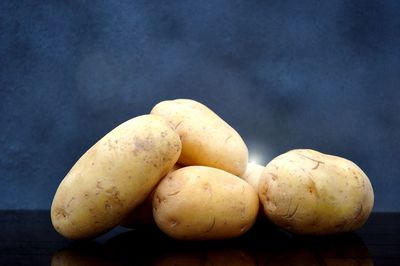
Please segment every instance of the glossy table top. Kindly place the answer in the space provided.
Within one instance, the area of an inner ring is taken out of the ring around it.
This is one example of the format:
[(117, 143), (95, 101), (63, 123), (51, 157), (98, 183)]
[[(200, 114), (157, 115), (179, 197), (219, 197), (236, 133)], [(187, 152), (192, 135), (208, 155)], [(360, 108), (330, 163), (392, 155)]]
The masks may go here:
[(243, 237), (227, 241), (183, 242), (170, 239), (153, 227), (130, 230), (120, 227), (92, 241), (71, 241), (63, 238), (54, 231), (51, 224), (48, 211), (1, 211), (0, 218), (0, 265), (367, 265), (400, 265), (400, 213), (374, 213), (363, 228), (354, 233), (325, 237), (301, 237), (292, 235), (265, 222), (259, 222)]

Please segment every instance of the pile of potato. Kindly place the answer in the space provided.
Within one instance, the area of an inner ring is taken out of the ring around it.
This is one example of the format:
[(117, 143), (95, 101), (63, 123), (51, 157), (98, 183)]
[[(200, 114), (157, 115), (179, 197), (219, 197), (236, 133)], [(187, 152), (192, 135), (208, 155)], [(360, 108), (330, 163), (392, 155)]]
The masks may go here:
[[(291, 232), (299, 234), (331, 234), (355, 230), (365, 223), (373, 207), (374, 196), (370, 180), (359, 167), (346, 159), (304, 149), (292, 150), (273, 159), (266, 167), (248, 163), (248, 150), (241, 136), (215, 113), (201, 103), (185, 98), (158, 103), (148, 115), (139, 116), (123, 123), (104, 136), (79, 159), (58, 187), (51, 208), (51, 218), (55, 229), (63, 236), (73, 239), (93, 238), (119, 225), (130, 227), (155, 222), (162, 231), (173, 238), (187, 240), (225, 239), (240, 236), (250, 229), (260, 213), (277, 225)], [(264, 210), (259, 212), (259, 204)]]

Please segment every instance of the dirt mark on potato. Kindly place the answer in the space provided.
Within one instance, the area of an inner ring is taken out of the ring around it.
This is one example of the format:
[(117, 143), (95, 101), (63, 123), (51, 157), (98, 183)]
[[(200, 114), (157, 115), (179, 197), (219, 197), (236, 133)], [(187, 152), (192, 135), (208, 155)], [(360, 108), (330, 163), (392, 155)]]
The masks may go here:
[(318, 199), (319, 197), (319, 195), (318, 190), (314, 181), (310, 178), (309, 180), (308, 189), (309, 193), (315, 195)]
[(275, 181), (279, 178), (278, 177), (276, 174), (269, 172), (268, 174), (270, 175), (272, 180)]
[(153, 147), (153, 145), (150, 141), (146, 139), (144, 140), (137, 137), (135, 137), (134, 140), (134, 149), (133, 151), (134, 155), (138, 155), (140, 153), (144, 151), (146, 152), (150, 151)]
[(110, 201), (113, 201), (111, 202), (117, 204), (115, 205), (123, 206), (123, 201), (120, 197), (120, 193), (116, 186), (114, 186), (104, 191), (110, 196)]
[(68, 218), (69, 214), (70, 215), (69, 211), (68, 213), (64, 207), (59, 207), (55, 209), (55, 215), (57, 218), (61, 218), (61, 217), (65, 219)]

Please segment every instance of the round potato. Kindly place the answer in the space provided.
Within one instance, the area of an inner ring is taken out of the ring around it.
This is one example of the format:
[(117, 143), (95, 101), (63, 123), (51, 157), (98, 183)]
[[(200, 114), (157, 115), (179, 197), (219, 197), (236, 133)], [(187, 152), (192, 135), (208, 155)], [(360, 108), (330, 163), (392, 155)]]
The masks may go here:
[(272, 222), (292, 232), (299, 234), (330, 234), (351, 231), (361, 227), (367, 219), (373, 207), (374, 197), (372, 186), (367, 176), (357, 165), (350, 161), (340, 157), (324, 154), (313, 150), (299, 149), (290, 151), (275, 158), (267, 165), (260, 180), (259, 189), (259, 195), (266, 215)]
[(157, 187), (153, 199), (153, 215), (156, 223), (163, 232), (172, 237), (178, 239), (195, 240), (218, 239), (232, 238), (244, 234), (254, 223), (258, 212), (259, 200), (257, 195), (253, 188), (242, 179), (222, 170), (214, 168), (202, 166), (189, 166), (170, 173), (160, 183)]
[(171, 169), (178, 159), (181, 149), (181, 143), (178, 135), (163, 118), (153, 115), (144, 115), (132, 119), (118, 126), (101, 139), (78, 160), (60, 184), (54, 197), (51, 209), (51, 217), (54, 228), (62, 235), (68, 238), (77, 239), (94, 237), (116, 226), (130, 211), (143, 202), (162, 177)]
[(183, 165), (199, 165), (208, 166), (224, 170), (238, 176), (242, 175), (245, 171), (248, 159), (248, 150), (246, 145), (243, 140), (237, 132), (216, 114), (204, 105), (193, 100), (185, 99), (178, 99), (176, 100), (164, 101), (158, 104), (151, 110), (151, 114), (160, 115), (170, 122), (181, 137), (182, 145), (182, 152), (178, 162)]
[(265, 168), (264, 166), (254, 163), (248, 163), (247, 166), (245, 173), (243, 175), (239, 176), (248, 183), (258, 192), (259, 181), (263, 172)]

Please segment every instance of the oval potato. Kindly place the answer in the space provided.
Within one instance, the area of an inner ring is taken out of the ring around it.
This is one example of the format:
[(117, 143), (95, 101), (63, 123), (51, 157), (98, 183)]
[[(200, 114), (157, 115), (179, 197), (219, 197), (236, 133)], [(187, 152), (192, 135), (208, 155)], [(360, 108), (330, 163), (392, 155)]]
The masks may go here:
[(350, 161), (340, 157), (324, 154), (313, 150), (300, 149), (290, 151), (275, 158), (267, 165), (260, 180), (259, 189), (259, 195), (264, 208), (264, 212), (271, 221), (289, 231), (300, 234), (330, 234), (351, 231), (360, 227), (364, 224), (372, 210), (374, 199), (373, 189), (367, 176), (357, 165)]
[(182, 152), (178, 162), (183, 165), (203, 165), (221, 169), (238, 176), (242, 175), (245, 171), (248, 159), (248, 150), (246, 145), (240, 135), (220, 117), (204, 105), (193, 100), (187, 99), (175, 99), (177, 100), (164, 101), (159, 103), (151, 110), (151, 114), (160, 115), (170, 122), (181, 137), (182, 145)]
[(78, 160), (60, 184), (54, 197), (51, 209), (51, 217), (54, 228), (62, 235), (68, 238), (77, 239), (94, 237), (114, 227), (131, 211), (145, 199), (163, 176), (171, 169), (178, 159), (181, 149), (181, 143), (178, 135), (163, 118), (153, 115), (144, 115), (129, 120), (115, 128), (101, 139)]
[(153, 199), (153, 215), (156, 223), (161, 230), (168, 235), (177, 239), (198, 240), (231, 238), (239, 236), (245, 233), (254, 223), (258, 212), (259, 202), (258, 196), (252, 187), (240, 178), (222, 170), (214, 168), (202, 166), (189, 166), (170, 173), (160, 183), (157, 187)]

